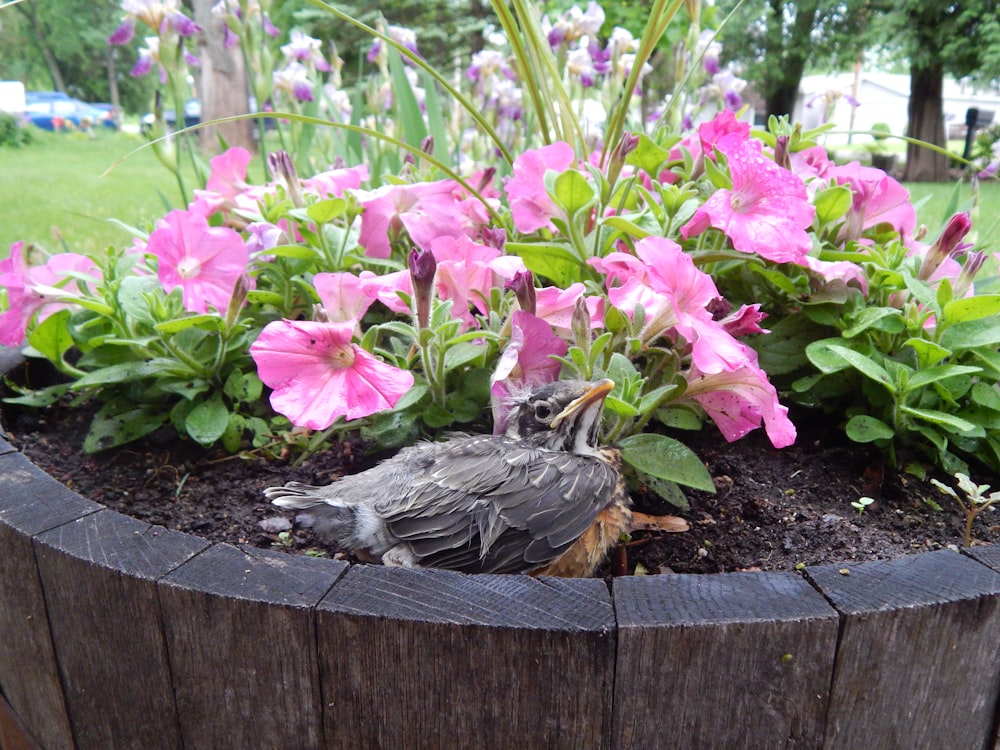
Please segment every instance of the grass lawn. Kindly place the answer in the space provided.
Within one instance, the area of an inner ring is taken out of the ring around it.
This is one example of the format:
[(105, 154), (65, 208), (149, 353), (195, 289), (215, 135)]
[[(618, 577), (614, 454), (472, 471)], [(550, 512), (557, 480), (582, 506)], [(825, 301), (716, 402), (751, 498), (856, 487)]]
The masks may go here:
[[(131, 234), (108, 221), (111, 217), (133, 226), (149, 225), (171, 208), (181, 206), (180, 191), (175, 178), (157, 159), (152, 149), (146, 149), (124, 160), (105, 176), (105, 171), (144, 142), (138, 135), (103, 130), (92, 139), (81, 133), (51, 134), (42, 132), (35, 141), (21, 149), (0, 148), (0, 257), (6, 256), (12, 243), (19, 240), (36, 243), (50, 250), (68, 249), (80, 252), (95, 252), (111, 245), (131, 244)], [(196, 186), (189, 168), (186, 176), (188, 192)], [(64, 239), (65, 248), (60, 244), (56, 232)]]

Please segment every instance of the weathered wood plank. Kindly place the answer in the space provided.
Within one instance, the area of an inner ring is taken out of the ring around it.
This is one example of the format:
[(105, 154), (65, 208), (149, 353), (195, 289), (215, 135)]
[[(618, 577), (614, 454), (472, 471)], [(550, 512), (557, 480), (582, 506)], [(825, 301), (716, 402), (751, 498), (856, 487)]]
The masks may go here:
[(825, 748), (870, 747), (980, 749), (993, 740), (993, 724), (1000, 682), (1000, 653), (996, 647), (1000, 636), (1000, 574), (956, 552), (945, 550), (886, 561), (808, 568), (808, 575), (842, 615), (841, 635), (832, 687)]
[(59, 668), (77, 748), (179, 748), (180, 738), (155, 581), (207, 546), (207, 542), (188, 535), (155, 527), (105, 509), (36, 536), (36, 551)]
[(42, 750), (4, 698), (0, 694), (0, 750)]
[(19, 453), (11, 452), (0, 456), (0, 603), (0, 687), (15, 712), (34, 734), (35, 738), (46, 748), (62, 748), (72, 746), (72, 733), (59, 675), (42, 585), (31, 536), (97, 511), (101, 506), (83, 499), (37, 469)]
[(301, 750), (323, 747), (322, 706), (317, 658), (314, 607), (349, 566), (342, 562), (251, 548), (241, 549), (219, 543), (182, 566), (161, 581), (160, 590), (166, 637), (185, 747), (290, 748)]
[(808, 583), (792, 573), (735, 573), (720, 575), (680, 575), (616, 578), (612, 586), (619, 627), (612, 745), (617, 748), (705, 748), (761, 750), (768, 748), (816, 748), (821, 744), (838, 628), (836, 613)]
[(615, 639), (614, 613), (604, 581), (480, 575), (355, 565), (316, 608), (328, 747), (377, 748), (608, 748)]

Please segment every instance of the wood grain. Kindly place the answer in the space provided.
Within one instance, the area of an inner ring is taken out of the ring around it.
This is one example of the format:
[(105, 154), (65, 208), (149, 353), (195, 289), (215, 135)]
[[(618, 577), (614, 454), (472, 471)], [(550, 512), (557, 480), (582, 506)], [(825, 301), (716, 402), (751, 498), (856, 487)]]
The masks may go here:
[(355, 565), (318, 606), (318, 629), (328, 747), (366, 748), (608, 748), (615, 640), (613, 611), (607, 586), (600, 580), (572, 580), (505, 575), (479, 575)]
[(181, 746), (155, 581), (207, 546), (204, 540), (152, 526), (108, 510), (102, 510), (36, 536), (36, 551), (59, 669), (77, 748), (84, 750), (90, 748), (169, 748)]
[(612, 746), (620, 748), (705, 748), (761, 750), (768, 748), (817, 748), (821, 743), (837, 634), (837, 615), (814, 589), (796, 575), (784, 573), (734, 573), (718, 575), (681, 575), (615, 578), (613, 589), (619, 628)]
[(1000, 686), (1000, 653), (996, 647), (1000, 636), (1000, 573), (955, 552), (944, 550), (887, 561), (809, 568), (808, 575), (842, 615), (841, 636), (834, 673), (825, 748), (864, 747), (982, 749), (993, 734), (997, 697)]
[(253, 548), (242, 549), (219, 543), (165, 577), (160, 588), (166, 638), (185, 747), (290, 748), (301, 750), (323, 747), (322, 702), (316, 646), (314, 607), (348, 567), (346, 563)]
[(16, 714), (31, 730), (35, 738), (46, 748), (64, 748), (72, 745), (72, 733), (57, 664), (41, 580), (35, 555), (32, 536), (94, 512), (100, 508), (97, 504), (84, 500), (36, 468), (19, 453), (0, 454), (0, 604), (0, 688)]

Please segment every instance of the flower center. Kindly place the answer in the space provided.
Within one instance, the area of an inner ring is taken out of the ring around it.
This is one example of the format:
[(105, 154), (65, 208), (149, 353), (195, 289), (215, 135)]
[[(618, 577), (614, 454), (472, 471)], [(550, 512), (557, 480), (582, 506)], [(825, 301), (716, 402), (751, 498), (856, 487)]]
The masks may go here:
[(332, 347), (329, 351), (329, 361), (334, 369), (344, 369), (349, 368), (354, 364), (355, 358), (355, 350), (351, 344), (345, 344)]
[(199, 275), (201, 264), (197, 259), (190, 257), (185, 257), (178, 262), (177, 267), (177, 272), (180, 277), (186, 279), (194, 278)]

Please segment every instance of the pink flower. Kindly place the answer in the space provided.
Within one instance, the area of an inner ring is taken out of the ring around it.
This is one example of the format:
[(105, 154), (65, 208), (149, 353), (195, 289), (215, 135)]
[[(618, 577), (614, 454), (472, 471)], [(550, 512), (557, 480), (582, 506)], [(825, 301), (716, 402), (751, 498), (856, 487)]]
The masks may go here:
[(369, 172), (366, 164), (348, 168), (333, 169), (319, 173), (303, 181), (303, 188), (312, 191), (323, 197), (329, 196), (340, 197), (346, 189), (358, 189), (363, 181), (369, 180)]
[(771, 442), (777, 449), (793, 444), (796, 438), (796, 429), (787, 416), (787, 408), (779, 403), (775, 389), (754, 360), (735, 370), (709, 374), (703, 373), (693, 365), (687, 376), (688, 385), (683, 398), (693, 399), (705, 410), (728, 441), (735, 441), (763, 424)]
[(290, 419), (294, 425), (316, 430), (328, 428), (341, 416), (350, 421), (392, 408), (414, 384), (413, 374), (384, 363), (352, 342), (354, 322), (322, 322), (282, 320), (268, 323), (250, 349), (262, 381), (273, 390), (269, 401), (273, 408)]
[(525, 151), (515, 159), (513, 166), (513, 175), (506, 183), (505, 188), (510, 204), (514, 226), (519, 232), (529, 233), (545, 227), (554, 229), (551, 218), (560, 214), (549, 195), (544, 182), (544, 177), (547, 170), (562, 172), (568, 169), (576, 159), (571, 147), (565, 142), (557, 142), (541, 148)]
[(7, 291), (7, 310), (0, 315), (0, 346), (20, 346), (24, 340), (28, 325), (37, 312), (37, 322), (41, 322), (50, 315), (69, 306), (67, 302), (58, 301), (64, 296), (78, 296), (80, 292), (76, 281), (66, 274), (70, 272), (84, 273), (99, 281), (101, 276), (99, 269), (90, 257), (74, 253), (62, 253), (52, 256), (45, 264), (38, 266), (28, 266), (24, 255), (24, 242), (16, 242), (11, 246), (9, 258), (0, 261), (0, 287)]
[(313, 278), (313, 282), (322, 303), (326, 320), (330, 322), (359, 322), (364, 315), (373, 300), (362, 292), (362, 280), (357, 276), (348, 272), (339, 272), (335, 273), (318, 273)]
[(511, 338), (499, 360), (491, 382), (491, 397), (495, 434), (501, 434), (506, 430), (511, 396), (518, 391), (556, 380), (562, 364), (554, 357), (566, 355), (567, 344), (554, 334), (549, 324), (532, 314), (519, 310), (511, 316)]
[(178, 286), (182, 288), (184, 308), (191, 312), (206, 313), (211, 306), (221, 313), (227, 309), (237, 280), (246, 272), (249, 253), (240, 235), (229, 227), (210, 227), (206, 218), (199, 214), (175, 209), (158, 223), (158, 228), (151, 233), (145, 250), (158, 258), (158, 277), (164, 289), (168, 293)]
[(377, 300), (394, 312), (402, 315), (413, 313), (409, 305), (405, 303), (397, 292), (401, 292), (412, 298), (413, 292), (411, 275), (408, 268), (400, 271), (379, 275), (367, 270), (363, 271), (359, 274), (360, 290), (366, 297), (372, 300)]
[(826, 176), (850, 187), (853, 193), (852, 207), (847, 216), (847, 220), (838, 237), (842, 241), (858, 240), (864, 231), (880, 224), (887, 224), (905, 238), (911, 235), (916, 225), (916, 213), (907, 190), (899, 183), (880, 169), (862, 166), (857, 161), (846, 165), (831, 167), (826, 171)]
[(695, 213), (691, 220), (680, 231), (685, 239), (702, 232), (710, 226), (723, 231), (739, 251), (760, 256), (779, 263), (786, 262), (802, 264), (813, 243), (806, 231), (813, 219), (814, 208), (808, 201), (805, 186), (797, 176), (763, 156), (760, 143), (750, 140), (738, 133), (731, 133), (719, 139), (715, 146), (727, 157), (733, 188), (716, 190)]
[(577, 300), (583, 297), (590, 319), (591, 328), (602, 328), (604, 324), (604, 297), (585, 295), (585, 285), (581, 282), (575, 282), (564, 289), (554, 286), (545, 287), (536, 290), (536, 315), (544, 320), (562, 336), (572, 337), (572, 318)]
[(206, 184), (206, 189), (227, 198), (233, 199), (248, 187), (246, 180), (247, 168), (252, 158), (251, 154), (247, 149), (240, 147), (233, 147), (209, 160), (211, 172)]
[(386, 185), (372, 191), (358, 193), (359, 200), (364, 209), (359, 240), (367, 255), (374, 258), (387, 258), (391, 255), (392, 239), (399, 236), (404, 229), (412, 242), (422, 249), (430, 249), (430, 241), (442, 235), (457, 237), (470, 232), (473, 228), (464, 221), (465, 215), (459, 210), (454, 193), (455, 184), (449, 180), (427, 183), (418, 183), (407, 185)]

